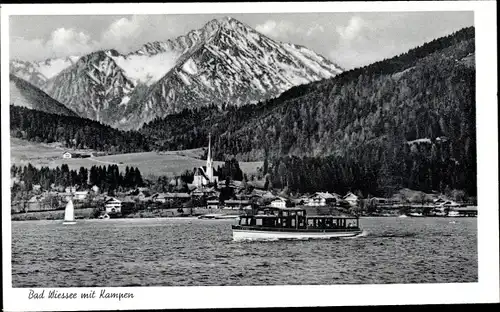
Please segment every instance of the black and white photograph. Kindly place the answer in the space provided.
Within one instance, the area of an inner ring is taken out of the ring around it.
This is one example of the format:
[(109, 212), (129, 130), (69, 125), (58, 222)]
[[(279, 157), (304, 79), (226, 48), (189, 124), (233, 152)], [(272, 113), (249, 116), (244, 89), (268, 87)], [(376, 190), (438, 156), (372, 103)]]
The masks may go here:
[(498, 302), (498, 210), (496, 4), (490, 1), (435, 1), (421, 6), (417, 3), (249, 3), (2, 5), (2, 225), (5, 311), (106, 310), (112, 309), (322, 306), (377, 304), (405, 304)]

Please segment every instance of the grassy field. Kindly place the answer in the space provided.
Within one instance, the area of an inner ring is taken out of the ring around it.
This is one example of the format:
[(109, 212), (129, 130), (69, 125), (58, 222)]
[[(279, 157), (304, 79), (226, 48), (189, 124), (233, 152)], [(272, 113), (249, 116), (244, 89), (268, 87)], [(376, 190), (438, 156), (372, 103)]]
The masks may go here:
[[(43, 211), (23, 213), (11, 214), (11, 220), (14, 221), (40, 220), (64, 220), (64, 210), (56, 210), (54, 211)], [(85, 208), (83, 209), (75, 209), (75, 219), (90, 219), (94, 218), (95, 208)]]
[[(62, 159), (62, 153), (67, 150), (71, 152), (92, 152), (88, 150), (76, 150), (66, 149), (58, 145), (53, 144), (33, 143), (11, 137), (11, 160), (12, 164), (21, 165), (26, 165), (29, 163), (37, 167), (46, 166), (52, 168), (66, 164), (72, 169), (78, 170), (81, 167), (89, 168), (95, 165), (99, 166), (113, 164), (118, 165), (120, 169), (125, 170), (126, 166), (138, 167), (144, 177), (154, 177), (163, 175), (172, 176), (177, 175), (183, 172), (206, 164), (205, 160), (201, 159), (204, 149), (194, 149), (182, 151), (130, 153), (87, 158)], [(263, 162), (240, 162), (240, 166), (243, 172), (249, 175), (253, 174), (257, 172), (257, 168), (262, 166)], [(216, 167), (224, 163), (215, 161), (213, 165)]]

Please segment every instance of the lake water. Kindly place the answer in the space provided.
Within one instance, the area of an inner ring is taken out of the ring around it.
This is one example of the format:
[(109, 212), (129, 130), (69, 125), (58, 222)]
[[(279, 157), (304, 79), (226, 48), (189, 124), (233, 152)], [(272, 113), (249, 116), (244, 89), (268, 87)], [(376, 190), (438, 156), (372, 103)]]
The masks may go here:
[(235, 220), (153, 219), (81, 220), (75, 225), (62, 225), (60, 221), (32, 221), (12, 222), (12, 273), (13, 287), (85, 287), (142, 286), (277, 285), (420, 283), (476, 282), (478, 278), (477, 243), (477, 218), (363, 218), (359, 220), (365, 231), (365, 235), (358, 238), (331, 240), (251, 242), (233, 242), (231, 228)]

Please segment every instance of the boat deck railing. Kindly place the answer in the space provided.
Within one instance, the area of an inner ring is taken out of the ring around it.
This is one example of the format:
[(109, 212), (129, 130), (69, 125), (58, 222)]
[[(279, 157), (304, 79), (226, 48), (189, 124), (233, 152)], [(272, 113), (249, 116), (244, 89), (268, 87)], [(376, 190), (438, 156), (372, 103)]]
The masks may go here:
[(291, 230), (295, 232), (316, 232), (320, 231), (327, 232), (333, 232), (360, 231), (360, 227), (342, 227), (334, 228), (330, 227), (326, 228), (310, 227), (303, 228), (287, 227), (268, 227), (262, 226), (232, 225), (232, 229), (267, 231), (290, 232)]

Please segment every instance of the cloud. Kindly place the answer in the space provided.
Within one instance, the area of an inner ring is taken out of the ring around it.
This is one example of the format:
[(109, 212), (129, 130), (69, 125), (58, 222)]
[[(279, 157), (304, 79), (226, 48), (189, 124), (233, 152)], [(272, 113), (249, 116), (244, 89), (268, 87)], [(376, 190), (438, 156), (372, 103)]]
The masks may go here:
[(341, 39), (346, 41), (350, 41), (356, 38), (367, 24), (361, 17), (357, 16), (353, 16), (349, 21), (347, 26), (337, 26), (336, 29), (337, 33), (340, 35)]
[(325, 31), (324, 27), (316, 23), (310, 26), (305, 26), (299, 27), (294, 25), (292, 22), (283, 20), (278, 22), (274, 20), (267, 20), (265, 23), (257, 25), (255, 28), (258, 32), (268, 36), (280, 39), (288, 39), (294, 36), (310, 36), (318, 32), (323, 32)]
[(130, 41), (139, 37), (140, 37), (143, 31), (142, 23), (147, 20), (142, 16), (133, 16), (130, 18), (121, 18), (115, 21), (103, 32), (101, 37), (101, 41), (103, 45), (128, 45)]
[(50, 49), (56, 56), (79, 55), (89, 53), (98, 47), (98, 43), (90, 38), (91, 37), (83, 32), (73, 29), (59, 28), (52, 32), (50, 40), (47, 42), (46, 47)]
[(87, 54), (102, 49), (114, 48), (120, 51), (126, 51), (136, 44), (139, 38), (148, 36), (144, 33), (147, 29), (145, 23), (148, 20), (143, 16), (133, 16), (129, 18), (121, 18), (114, 21), (97, 36), (98, 40), (94, 40), (90, 35), (83, 31), (78, 30), (74, 28), (67, 28), (61, 27), (52, 31), (48, 39), (34, 39), (28, 40), (22, 37), (11, 37), (10, 46), (10, 53), (12, 58), (17, 58), (25, 60), (43, 60), (49, 58), (63, 57), (73, 55), (78, 56)]
[(73, 55), (81, 55), (89, 53), (97, 49), (99, 44), (95, 41), (86, 33), (70, 28), (57, 28), (50, 34), (50, 38), (45, 41), (41, 39), (36, 39), (28, 40), (22, 37), (11, 37), (10, 46), (10, 54), (12, 58), (17, 58), (27, 60), (41, 60), (49, 58), (61, 57)]

